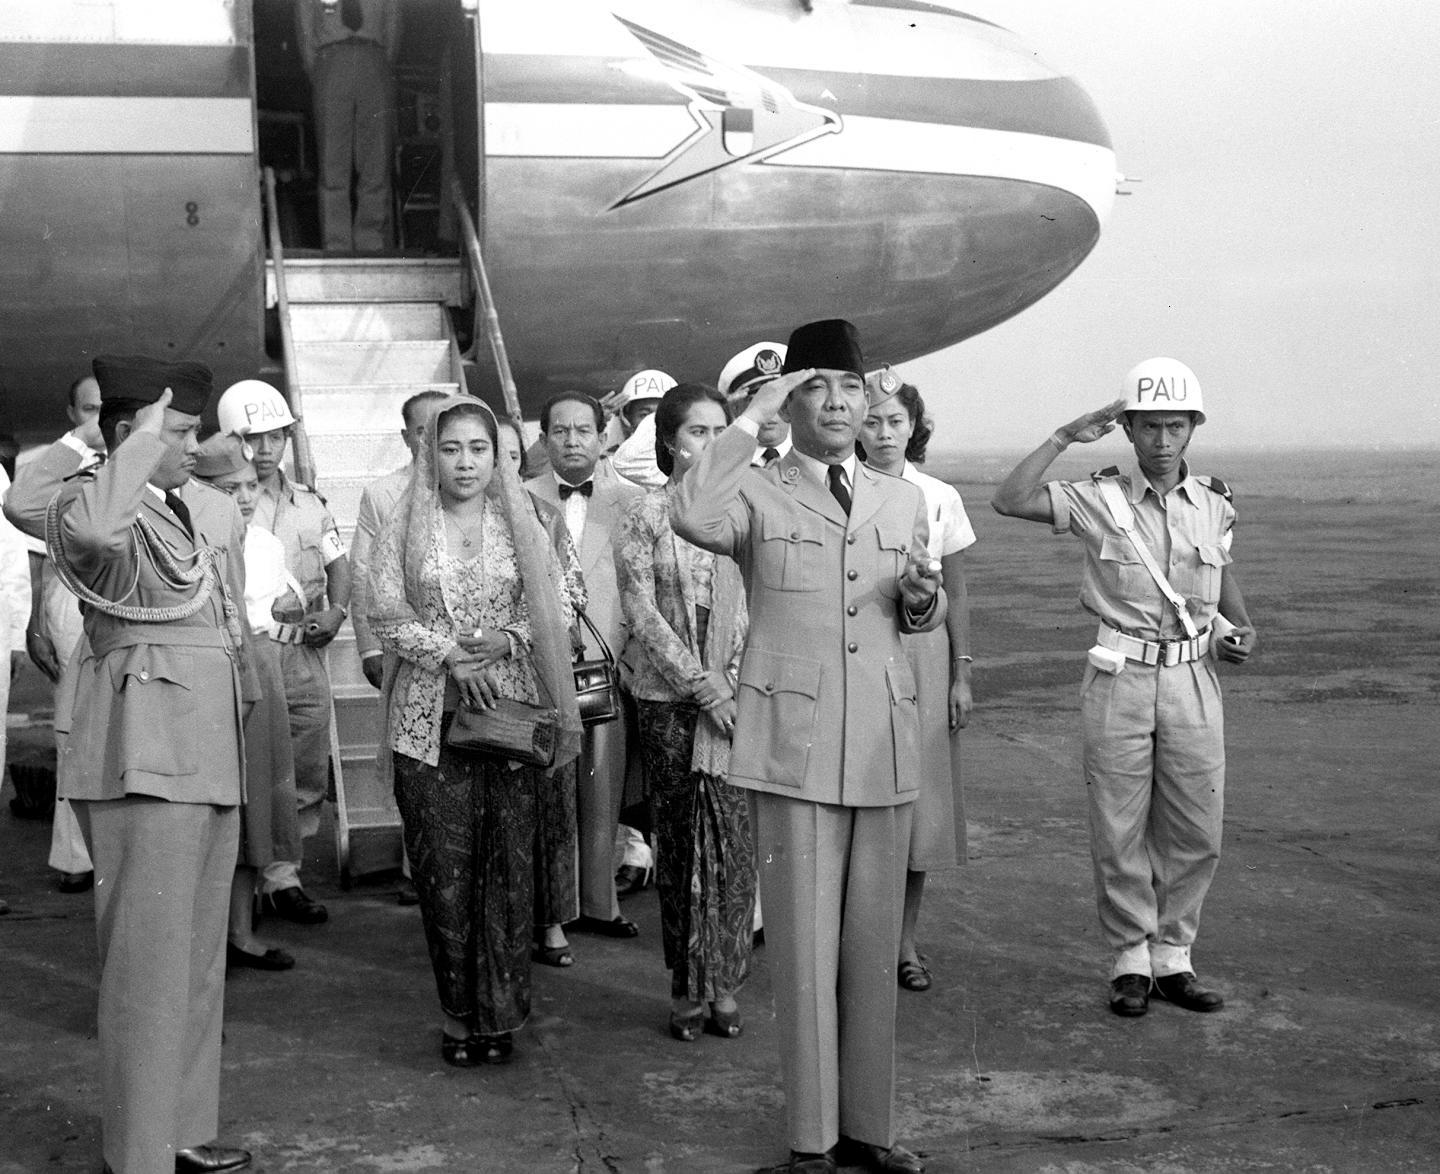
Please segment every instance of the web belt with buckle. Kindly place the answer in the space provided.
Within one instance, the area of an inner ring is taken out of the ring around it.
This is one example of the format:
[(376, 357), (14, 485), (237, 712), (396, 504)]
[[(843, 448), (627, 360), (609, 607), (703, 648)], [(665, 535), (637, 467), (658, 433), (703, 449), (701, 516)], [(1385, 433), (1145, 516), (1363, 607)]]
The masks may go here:
[(1195, 637), (1166, 640), (1147, 640), (1136, 638), (1102, 624), (1097, 635), (1097, 643), (1104, 647), (1123, 654), (1126, 658), (1146, 665), (1167, 667), (1198, 660), (1208, 653), (1211, 641), (1211, 630), (1208, 626)]

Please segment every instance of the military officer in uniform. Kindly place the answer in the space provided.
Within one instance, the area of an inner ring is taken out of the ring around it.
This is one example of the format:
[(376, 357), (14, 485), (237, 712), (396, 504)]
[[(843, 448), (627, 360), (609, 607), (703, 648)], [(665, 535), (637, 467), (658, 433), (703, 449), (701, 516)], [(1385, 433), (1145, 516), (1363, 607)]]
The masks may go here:
[[(803, 325), (790, 336), (783, 375), (761, 386), (742, 415), (710, 445), (684, 479), (672, 505), (673, 528), (689, 542), (736, 559), (746, 583), (751, 629), (734, 689), (737, 707), (729, 783), (748, 790), (766, 912), (767, 951), (772, 965), (791, 1156), (774, 1170), (794, 1174), (830, 1174), (838, 1163), (912, 1174), (925, 1168), (918, 1157), (895, 1142), (893, 1121), (896, 966), (913, 800), (919, 783), (917, 693), (900, 634), (933, 629), (944, 621), (946, 606), (938, 565), (926, 555), (926, 519), (921, 492), (908, 482), (873, 472), (857, 460), (853, 446), (865, 413), (864, 365), (857, 332), (849, 322), (833, 319)], [(778, 413), (789, 421), (794, 448), (769, 468), (752, 468), (759, 429)]]
[(103, 1145), (107, 1167), (116, 1174), (233, 1170), (250, 1164), (248, 1152), (209, 1145), (217, 1133), (227, 911), (237, 852), (242, 785), (242, 706), (259, 695), (243, 646), (243, 520), (232, 498), (191, 478), (200, 416), (211, 391), (211, 372), (201, 364), (134, 357), (97, 357), (92, 365), (102, 393), (100, 424), (111, 459), (92, 475), (75, 476), (86, 453), (68, 434), (28, 467), (6, 501), (5, 515), (32, 536), (44, 535), (57, 572), (82, 601), (86, 644), (56, 700), (56, 727), (67, 733), (59, 775), (92, 855), (100, 970), (98, 1015)]
[[(1139, 364), (1126, 375), (1123, 398), (1061, 427), (1011, 471), (991, 502), (1000, 514), (1042, 523), (1081, 538), (1086, 551), (1080, 603), (1100, 624), (1082, 684), (1083, 753), (1099, 918), (1112, 958), (1109, 1007), (1119, 1016), (1145, 1015), (1152, 992), (1185, 1009), (1209, 1013), (1223, 1008), (1223, 996), (1199, 983), (1190, 957), (1203, 903), (1220, 855), (1225, 767), (1223, 712), (1216, 662), (1245, 663), (1257, 640), (1232, 566), (1231, 541), (1236, 515), (1228, 488), (1218, 478), (1193, 475), (1185, 457), (1196, 427), (1205, 421), (1200, 385), (1188, 366), (1159, 357)], [(1113, 430), (1118, 419), (1132, 445), (1134, 460), (1126, 469), (1108, 468), (1081, 482), (1042, 481), (1051, 462), (1073, 443), (1091, 443)]]
[[(252, 523), (272, 533), (285, 547), (286, 568), (304, 590), (303, 600), (288, 596), (276, 605), (276, 619), (282, 621), (270, 636), (279, 645), (294, 756), (300, 837), (307, 840), (319, 830), (321, 809), (329, 789), (331, 688), (324, 652), (348, 615), (352, 580), (348, 556), (327, 506), (314, 490), (290, 480), (282, 466), (291, 428), (296, 422), (283, 395), (261, 380), (243, 380), (226, 389), (216, 404), (221, 431), (246, 438), (251, 445), (261, 492)], [(278, 861), (263, 869), (261, 908), (299, 924), (318, 924), (328, 919), (327, 909), (303, 891), (297, 861)]]

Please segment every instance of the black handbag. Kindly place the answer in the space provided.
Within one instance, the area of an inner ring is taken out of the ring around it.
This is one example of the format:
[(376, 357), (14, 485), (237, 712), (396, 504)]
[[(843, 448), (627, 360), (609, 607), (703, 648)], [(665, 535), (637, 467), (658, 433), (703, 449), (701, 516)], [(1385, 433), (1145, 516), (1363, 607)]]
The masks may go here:
[(598, 643), (602, 656), (596, 659), (581, 659), (578, 655), (573, 665), (575, 692), (582, 726), (586, 728), (616, 720), (620, 716), (621, 706), (617, 668), (612, 653), (600, 632), (582, 609), (577, 609), (578, 615)]
[(556, 708), (497, 697), (493, 709), (476, 709), (463, 704), (456, 710), (446, 736), (446, 746), (456, 750), (493, 756), (540, 767), (552, 766), (556, 749), (558, 718)]

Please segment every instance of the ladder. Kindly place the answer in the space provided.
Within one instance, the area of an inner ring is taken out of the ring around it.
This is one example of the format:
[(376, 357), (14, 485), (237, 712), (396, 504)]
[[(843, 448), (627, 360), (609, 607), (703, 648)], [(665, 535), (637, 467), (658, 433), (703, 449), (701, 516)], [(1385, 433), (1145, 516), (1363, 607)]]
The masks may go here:
[[(293, 376), (290, 397), (302, 419), (319, 491), (325, 498), (349, 549), (362, 493), (375, 480), (409, 462), (401, 437), (401, 405), (412, 395), (429, 388), (452, 393), (464, 386), (463, 370), (448, 308), (469, 303), (468, 275), (460, 259), (295, 257), (283, 257), (285, 301), (281, 302), (273, 258), (267, 262), (267, 305), (286, 305)], [(399, 867), (401, 860), (401, 826), (390, 777), (380, 778), (376, 760), (379, 727), (378, 694), (362, 676), (352, 627), (348, 623), (328, 648), (328, 662), (333, 698), (332, 728), (336, 853), (342, 887), (349, 888), (355, 877)]]

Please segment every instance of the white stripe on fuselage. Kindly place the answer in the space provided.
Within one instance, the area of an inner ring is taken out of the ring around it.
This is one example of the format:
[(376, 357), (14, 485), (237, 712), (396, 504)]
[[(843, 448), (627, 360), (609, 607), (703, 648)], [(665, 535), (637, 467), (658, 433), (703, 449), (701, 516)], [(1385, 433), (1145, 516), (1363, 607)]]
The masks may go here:
[[(784, 150), (766, 159), (768, 164), (990, 177), (1034, 183), (1067, 191), (1088, 203), (1103, 222), (1113, 202), (1116, 168), (1114, 152), (1098, 145), (1026, 133), (870, 117), (845, 117), (842, 130)], [(485, 110), (487, 156), (496, 157), (550, 157), (658, 159), (668, 156), (695, 128), (684, 106), (590, 106), (575, 104), (489, 103)]]
[(711, 56), (758, 70), (781, 68), (829, 73), (953, 79), (1024, 81), (1059, 77), (1030, 47), (1007, 29), (939, 13), (819, 4), (811, 15), (715, 0), (686, 4), (670, 0), (615, 0), (607, 6), (587, 0), (529, 0), (525, 5), (488, 0), (481, 7), (484, 53), (566, 57), (639, 57), (644, 52), (612, 12)]
[(254, 148), (252, 103), (245, 98), (0, 96), (0, 154), (253, 154)]

